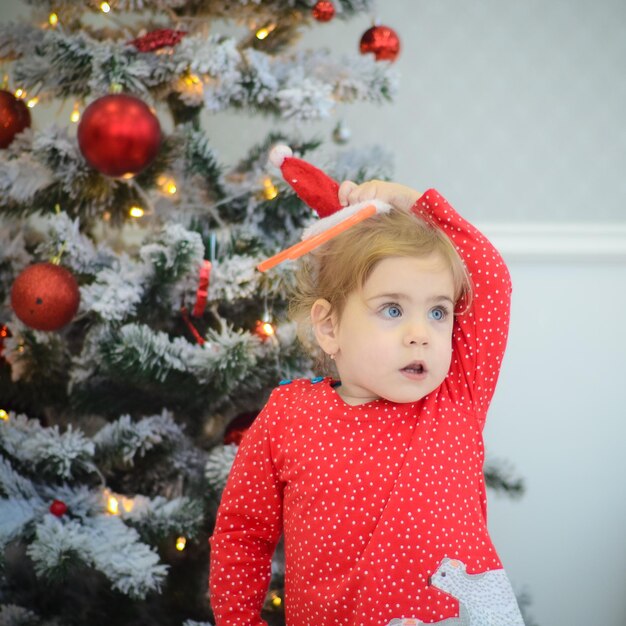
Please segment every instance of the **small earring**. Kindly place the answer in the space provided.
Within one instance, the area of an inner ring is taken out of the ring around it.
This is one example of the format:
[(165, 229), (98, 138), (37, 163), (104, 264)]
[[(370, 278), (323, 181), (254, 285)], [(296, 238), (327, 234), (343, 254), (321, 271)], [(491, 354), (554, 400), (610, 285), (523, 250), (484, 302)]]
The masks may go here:
[(335, 354), (330, 354), (328, 355), (331, 360), (334, 360), (335, 358)]

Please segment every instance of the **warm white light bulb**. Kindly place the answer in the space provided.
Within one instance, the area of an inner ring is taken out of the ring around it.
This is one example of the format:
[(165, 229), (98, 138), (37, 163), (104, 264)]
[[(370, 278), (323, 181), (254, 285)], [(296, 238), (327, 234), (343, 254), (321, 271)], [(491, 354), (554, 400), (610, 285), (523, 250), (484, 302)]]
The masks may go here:
[(79, 105), (76, 103), (74, 106), (72, 111), (70, 115), (70, 121), (74, 123), (77, 123), (80, 119), (80, 114), (81, 116)]
[(114, 496), (109, 496), (107, 503), (107, 507), (108, 511), (112, 514), (117, 515), (119, 511), (119, 503), (116, 497)]
[(264, 27), (263, 27), (256, 31), (255, 35), (259, 40), (263, 40), (268, 37), (271, 32), (276, 28), (276, 24), (271, 24)]

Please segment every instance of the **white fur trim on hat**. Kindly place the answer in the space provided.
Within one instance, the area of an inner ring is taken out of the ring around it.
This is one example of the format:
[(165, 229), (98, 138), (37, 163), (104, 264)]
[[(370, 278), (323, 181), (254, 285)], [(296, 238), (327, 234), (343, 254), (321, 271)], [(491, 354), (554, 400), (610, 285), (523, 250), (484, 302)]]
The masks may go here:
[(269, 160), (275, 167), (280, 168), (286, 158), (293, 156), (293, 152), (289, 146), (282, 144), (276, 144), (270, 151), (268, 157)]
[(302, 235), (301, 239), (306, 240), (332, 227), (348, 218), (370, 204), (376, 206), (376, 213), (386, 213), (390, 211), (393, 206), (380, 200), (373, 199), (358, 203), (353, 205), (349, 205), (329, 216), (322, 219), (317, 220), (305, 229)]

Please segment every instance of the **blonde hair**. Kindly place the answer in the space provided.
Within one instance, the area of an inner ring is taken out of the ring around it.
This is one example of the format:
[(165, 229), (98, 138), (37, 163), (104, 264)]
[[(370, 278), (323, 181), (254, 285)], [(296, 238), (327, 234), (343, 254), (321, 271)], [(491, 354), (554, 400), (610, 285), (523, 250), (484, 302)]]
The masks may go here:
[(314, 337), (310, 315), (313, 304), (319, 299), (325, 299), (330, 303), (332, 312), (340, 319), (349, 295), (362, 287), (378, 263), (388, 257), (424, 257), (436, 253), (440, 254), (451, 271), (453, 280), (455, 305), (464, 300), (466, 309), (471, 297), (471, 281), (466, 268), (458, 253), (448, 238), (442, 231), (418, 217), (411, 211), (393, 209), (387, 213), (380, 213), (354, 226), (303, 257), (295, 274), (296, 284), (290, 303), (290, 315), (297, 325), (299, 339), (307, 350), (314, 356), (321, 371), (332, 375), (334, 368), (332, 362), (319, 347)]

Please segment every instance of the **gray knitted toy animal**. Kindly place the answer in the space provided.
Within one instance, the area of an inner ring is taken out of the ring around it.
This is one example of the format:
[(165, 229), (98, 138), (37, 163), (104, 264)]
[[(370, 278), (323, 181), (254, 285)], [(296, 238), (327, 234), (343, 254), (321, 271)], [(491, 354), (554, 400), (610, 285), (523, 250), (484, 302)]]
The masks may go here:
[(474, 626), (525, 626), (509, 580), (503, 569), (486, 571), (480, 574), (467, 574), (465, 563), (445, 557), (430, 581), (433, 586), (457, 598), (460, 604), (466, 607), (469, 617), (469, 625)]
[[(464, 563), (456, 559), (444, 558), (429, 582), (433, 586), (457, 599), (459, 603), (459, 617), (447, 619), (434, 623), (438, 626), (525, 626), (514, 594), (504, 569), (492, 570), (479, 574), (468, 574)], [(386, 626), (429, 626), (418, 619), (409, 618), (394, 618)]]

